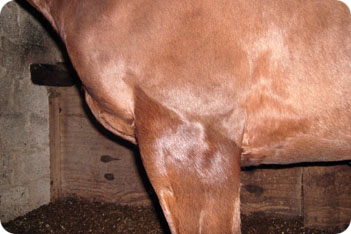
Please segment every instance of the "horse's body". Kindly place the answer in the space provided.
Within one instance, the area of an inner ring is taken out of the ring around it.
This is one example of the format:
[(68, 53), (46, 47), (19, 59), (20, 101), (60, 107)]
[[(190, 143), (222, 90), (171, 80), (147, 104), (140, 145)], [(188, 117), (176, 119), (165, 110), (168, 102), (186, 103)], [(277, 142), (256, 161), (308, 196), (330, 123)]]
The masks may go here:
[(86, 89), (86, 100), (97, 119), (107, 128), (116, 134), (139, 145), (145, 168), (158, 196), (166, 218), (173, 233), (240, 233), (240, 204), (239, 200), (240, 166), (263, 164), (283, 164), (310, 161), (335, 161), (351, 159), (351, 16), (345, 4), (332, 0), (262, 0), (203, 0), (199, 1), (183, 0), (174, 1), (162, 0), (98, 0), (27, 0), (43, 13), (63, 39), (72, 62)]

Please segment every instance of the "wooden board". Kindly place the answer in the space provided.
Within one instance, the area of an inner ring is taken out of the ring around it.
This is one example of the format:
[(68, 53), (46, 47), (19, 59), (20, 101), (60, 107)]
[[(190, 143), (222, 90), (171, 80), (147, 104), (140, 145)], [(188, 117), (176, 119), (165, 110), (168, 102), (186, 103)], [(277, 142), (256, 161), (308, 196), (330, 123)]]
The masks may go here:
[(304, 202), (303, 204), (304, 210), (303, 214), (304, 220), (304, 225), (307, 227), (329, 228), (338, 226), (344, 228), (350, 223), (351, 217), (351, 165), (337, 165), (335, 166), (317, 166), (304, 168), (303, 182), (304, 180), (303, 189)]
[(121, 204), (144, 205), (150, 203), (148, 194), (145, 188), (144, 183), (148, 184), (147, 179), (142, 179), (146, 175), (140, 175), (139, 171), (143, 172), (141, 165), (139, 156), (136, 149), (133, 145), (123, 141), (106, 130), (97, 122), (80, 96), (79, 90), (75, 87), (68, 88), (56, 88), (60, 101), (60, 127), (61, 159), (59, 163), (61, 163), (61, 196), (65, 197), (74, 195), (90, 199), (95, 199), (110, 202), (116, 202)]
[(302, 199), (301, 194), (302, 168), (298, 167), (281, 167), (278, 169), (267, 169), (267, 165), (266, 167), (248, 170), (243, 170), (241, 176), (241, 209), (242, 213), (247, 214), (254, 213), (259, 214), (289, 217), (301, 216), (301, 209)]

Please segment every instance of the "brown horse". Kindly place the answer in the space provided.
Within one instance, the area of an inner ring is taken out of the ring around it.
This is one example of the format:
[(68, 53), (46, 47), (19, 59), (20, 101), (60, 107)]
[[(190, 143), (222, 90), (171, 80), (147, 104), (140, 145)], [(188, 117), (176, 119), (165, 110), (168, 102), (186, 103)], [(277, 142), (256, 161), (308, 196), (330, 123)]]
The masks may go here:
[(72, 62), (86, 88), (86, 100), (95, 116), (107, 129), (124, 138), (139, 145), (143, 162), (150, 180), (157, 194), (172, 233), (240, 233), (240, 166), (264, 164), (283, 164), (310, 161), (334, 161), (351, 159), (351, 15), (346, 5), (335, 0), (204, 0), (198, 1), (184, 0), (27, 0), (46, 17), (63, 39)]

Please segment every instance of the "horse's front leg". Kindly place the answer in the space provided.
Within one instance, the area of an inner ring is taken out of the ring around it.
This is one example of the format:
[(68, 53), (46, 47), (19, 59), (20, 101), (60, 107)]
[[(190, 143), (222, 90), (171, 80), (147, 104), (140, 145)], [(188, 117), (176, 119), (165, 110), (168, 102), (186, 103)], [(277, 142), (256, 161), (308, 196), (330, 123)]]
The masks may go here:
[(240, 153), (234, 143), (223, 137), (215, 131), (211, 130), (200, 122), (187, 120), (182, 116), (143, 95), (142, 98), (136, 98), (136, 111), (135, 120), (138, 141), (144, 165), (149, 178), (158, 196), (162, 208), (172, 233), (222, 233), (240, 233), (240, 197), (239, 193), (240, 181)]

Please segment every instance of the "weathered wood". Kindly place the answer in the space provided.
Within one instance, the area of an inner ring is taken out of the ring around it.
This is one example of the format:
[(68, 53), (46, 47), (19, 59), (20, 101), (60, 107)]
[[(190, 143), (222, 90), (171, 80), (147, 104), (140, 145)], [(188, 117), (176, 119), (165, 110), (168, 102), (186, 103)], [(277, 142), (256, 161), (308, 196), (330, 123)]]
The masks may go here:
[(117, 202), (121, 204), (142, 205), (150, 204), (149, 197), (143, 183), (147, 183), (147, 179), (143, 181), (138, 170), (138, 166), (137, 161), (140, 160), (135, 147), (128, 143), (123, 141), (106, 130), (93, 118), (86, 104), (82, 100), (76, 87), (70, 88), (59, 88), (60, 95), (61, 109), (60, 117), (61, 125), (62, 167), (62, 196), (68, 196), (75, 195), (90, 199), (96, 199), (111, 202)]
[(58, 63), (56, 64), (31, 64), (30, 66), (31, 78), (33, 83), (39, 85), (62, 87), (74, 86), (73, 85), (80, 83), (79, 79), (75, 72), (73, 68), (68, 65), (64, 63)]
[(301, 216), (301, 206), (302, 202), (301, 191), (302, 167), (280, 167), (280, 169), (269, 169), (266, 167), (242, 171), (241, 176), (241, 209), (244, 214), (257, 213), (267, 215), (290, 217)]
[(304, 210), (303, 214), (304, 220), (304, 224), (306, 227), (329, 228), (338, 226), (344, 228), (349, 224), (351, 217), (351, 167), (348, 165), (338, 165), (334, 166), (316, 166), (304, 168), (303, 177), (304, 184), (303, 186), (304, 204), (303, 202)]
[(60, 124), (60, 99), (57, 95), (54, 89), (52, 89), (49, 96), (49, 127), (50, 131), (49, 135), (50, 139), (50, 176), (51, 180), (50, 193), (50, 198), (53, 203), (55, 201), (61, 197), (61, 186), (62, 188), (61, 179), (62, 175), (61, 166), (62, 161), (61, 146), (61, 141), (60, 137), (61, 133)]

